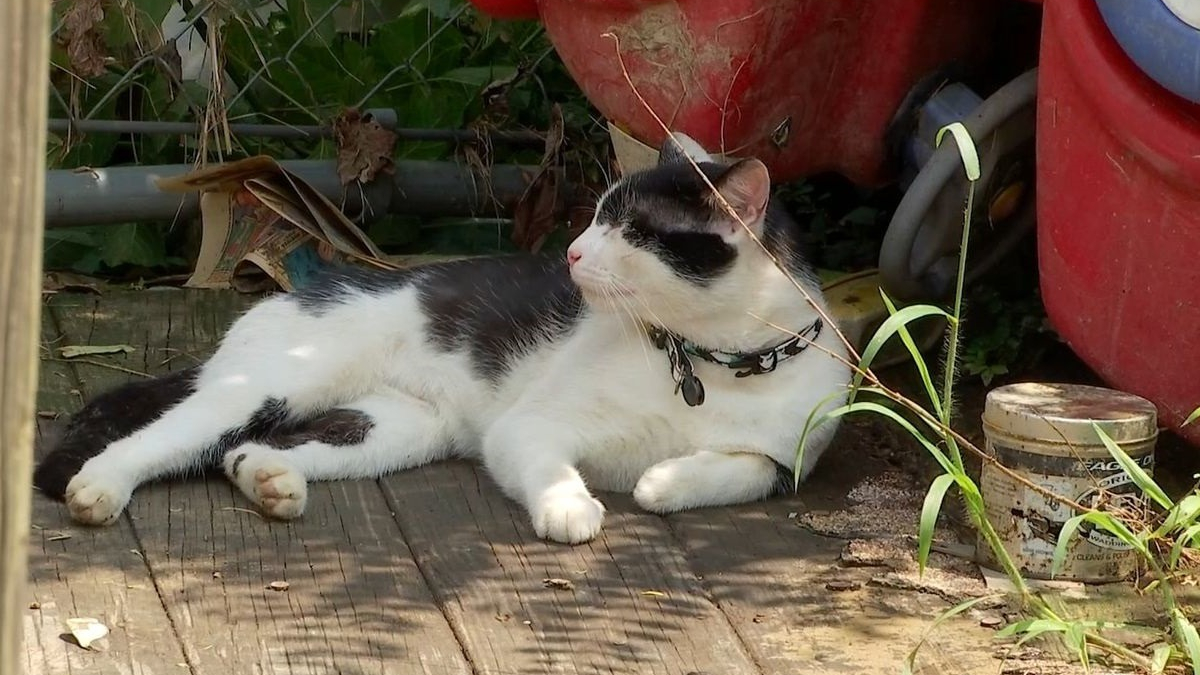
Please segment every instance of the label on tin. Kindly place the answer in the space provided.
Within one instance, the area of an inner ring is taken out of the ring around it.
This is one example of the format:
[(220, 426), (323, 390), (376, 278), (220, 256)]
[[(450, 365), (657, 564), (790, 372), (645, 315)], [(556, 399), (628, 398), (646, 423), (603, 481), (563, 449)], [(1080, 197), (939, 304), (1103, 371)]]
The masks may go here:
[[(988, 518), (1004, 542), (1006, 549), (1021, 569), (1032, 576), (1049, 577), (1054, 551), (1064, 523), (1077, 514), (1075, 510), (1027, 486), (989, 465), (985, 465), (981, 482)], [(988, 442), (989, 450), (1000, 463), (1046, 491), (1096, 509), (1109, 510), (1118, 505), (1136, 506), (1137, 488), (1118, 462), (1108, 457), (1086, 458), (1037, 454)], [(1083, 523), (1068, 545), (1066, 559), (1057, 577), (1094, 580), (1118, 579), (1133, 571), (1136, 561), (1129, 545), (1090, 523)], [(1152, 451), (1133, 460), (1149, 473), (1153, 464)]]

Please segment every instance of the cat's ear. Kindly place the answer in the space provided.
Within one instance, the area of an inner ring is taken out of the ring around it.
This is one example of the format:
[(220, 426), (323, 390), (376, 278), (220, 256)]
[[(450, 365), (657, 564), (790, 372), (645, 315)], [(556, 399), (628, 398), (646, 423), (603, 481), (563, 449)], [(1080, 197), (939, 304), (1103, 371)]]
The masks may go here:
[(713, 159), (700, 144), (690, 137), (680, 132), (673, 132), (663, 143), (659, 155), (658, 166), (664, 166), (674, 164), (686, 164), (689, 157), (696, 163), (712, 163)]
[[(770, 178), (768, 168), (758, 159), (751, 158), (739, 161), (727, 170), (713, 185), (746, 226), (759, 233), (766, 212), (770, 196)], [(730, 218), (722, 205), (715, 197), (711, 200), (713, 208), (722, 212), (723, 220), (732, 221), (733, 235), (742, 232), (742, 225)]]

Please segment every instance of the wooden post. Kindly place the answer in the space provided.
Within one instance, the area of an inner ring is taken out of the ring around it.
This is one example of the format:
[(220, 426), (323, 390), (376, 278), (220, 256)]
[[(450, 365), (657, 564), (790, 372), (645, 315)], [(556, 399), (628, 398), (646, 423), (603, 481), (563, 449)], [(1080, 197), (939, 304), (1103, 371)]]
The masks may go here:
[(49, 17), (51, 0), (0, 0), (0, 674), (23, 672), (22, 625), (26, 584), (34, 432), (41, 302), (45, 164), (49, 57)]

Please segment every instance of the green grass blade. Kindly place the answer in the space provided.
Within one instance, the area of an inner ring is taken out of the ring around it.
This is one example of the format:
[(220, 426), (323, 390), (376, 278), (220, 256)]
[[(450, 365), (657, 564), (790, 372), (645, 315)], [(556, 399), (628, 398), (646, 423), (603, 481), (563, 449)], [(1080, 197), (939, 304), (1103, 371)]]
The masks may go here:
[(928, 451), (945, 471), (956, 476), (962, 475), (962, 473), (939, 448), (927, 439), (906, 419), (893, 410), (874, 402), (866, 401), (857, 401), (830, 411), (827, 415), (832, 418), (856, 412), (869, 412), (885, 416), (894, 421), (904, 429)]
[(935, 145), (940, 145), (944, 135), (948, 130), (954, 137), (967, 177), (972, 183), (978, 180), (981, 175), (980, 164), (975, 144), (965, 126), (960, 122), (955, 122), (940, 129), (935, 140)]
[(1019, 646), (1045, 633), (1052, 632), (1065, 633), (1068, 629), (1068, 624), (1058, 619), (1031, 619), (1012, 624), (1003, 629), (996, 634), (997, 638), (1004, 638), (1020, 636), (1014, 646)]
[[(930, 316), (940, 316), (949, 318), (948, 314), (940, 308), (930, 305), (912, 305), (901, 309), (892, 314), (880, 325), (863, 351), (859, 364), (860, 371), (868, 370), (879, 352), (890, 338), (906, 327), (908, 323)], [(856, 372), (853, 379), (850, 400), (854, 401), (863, 379), (863, 372)]]
[(1084, 666), (1085, 670), (1089, 667), (1089, 663), (1086, 634), (1083, 626), (1078, 622), (1068, 624), (1065, 636), (1065, 641), (1075, 652), (1080, 663)]
[(1065, 557), (1070, 540), (1075, 534), (1085, 519), (1087, 514), (1081, 514), (1073, 517), (1064, 523), (1057, 540), (1056, 546), (1052, 557), (1051, 578), (1055, 577), (1065, 561)]
[(1164, 672), (1167, 665), (1172, 654), (1172, 648), (1168, 645), (1161, 645), (1153, 651), (1151, 662), (1151, 673), (1154, 675), (1160, 675)]
[(1145, 558), (1152, 557), (1145, 542), (1134, 534), (1123, 522), (1108, 513), (1100, 511), (1091, 511), (1082, 515), (1084, 519), (1120, 539), (1125, 543), (1132, 547)]
[[(942, 405), (935, 384), (923, 355), (917, 346), (908, 328), (907, 323), (903, 323), (899, 327), (897, 332), (912, 358), (913, 362), (918, 369), (921, 381), (924, 386), (937, 418), (942, 419)], [(890, 315), (895, 315), (898, 311), (894, 304), (881, 288), (880, 294)]]
[(1176, 640), (1184, 650), (1191, 664), (1193, 675), (1200, 675), (1200, 638), (1195, 627), (1178, 607), (1172, 607), (1171, 612)]
[(1178, 537), (1173, 545), (1169, 555), (1169, 568), (1173, 570), (1176, 566), (1184, 548), (1192, 546), (1192, 542), (1200, 533), (1200, 524), (1194, 524), (1189, 527)]
[(918, 553), (919, 575), (923, 575), (931, 546), (936, 523), (946, 491), (955, 483), (955, 476), (948, 474), (941, 474), (934, 479), (925, 497), (919, 524), (919, 546)]
[(1154, 532), (1154, 536), (1162, 537), (1179, 528), (1189, 526), (1195, 522), (1200, 512), (1200, 495), (1190, 494), (1178, 502), (1171, 508), (1163, 522)]
[(943, 622), (983, 602), (1003, 598), (1005, 594), (993, 594), (966, 600), (954, 606), (937, 616), (926, 629), (920, 640), (909, 653), (905, 660), (903, 672), (907, 675), (912, 675), (916, 672), (915, 667), (915, 660), (920, 649), (934, 630)]
[(1198, 409), (1193, 410), (1188, 417), (1184, 421), (1182, 426), (1186, 426), (1192, 424), (1196, 419), (1200, 418), (1200, 408), (1196, 408)]
[(1118, 462), (1142, 492), (1148, 496), (1163, 508), (1170, 510), (1174, 504), (1162, 488), (1115, 443), (1097, 424), (1093, 423), (1093, 428), (1110, 453)]
[(801, 469), (808, 438), (810, 433), (830, 418), (826, 412), (817, 418), (818, 411), (823, 411), (827, 404), (839, 398), (844, 399), (846, 395), (842, 392), (833, 392), (820, 400), (818, 404), (811, 409), (808, 415), (799, 441), (797, 445), (794, 475), (794, 488), (798, 489)]

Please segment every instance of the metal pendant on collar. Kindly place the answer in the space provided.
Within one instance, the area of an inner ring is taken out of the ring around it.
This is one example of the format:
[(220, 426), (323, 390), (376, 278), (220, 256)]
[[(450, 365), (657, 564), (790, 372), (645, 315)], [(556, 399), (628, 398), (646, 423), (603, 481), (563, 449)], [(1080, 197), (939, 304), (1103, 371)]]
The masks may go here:
[(673, 381), (675, 382), (674, 394), (681, 396), (688, 406), (695, 407), (703, 404), (705, 397), (703, 382), (695, 375), (693, 365), (684, 348), (680, 338), (663, 330), (652, 328), (650, 332), (650, 336), (656, 347), (666, 351)]

